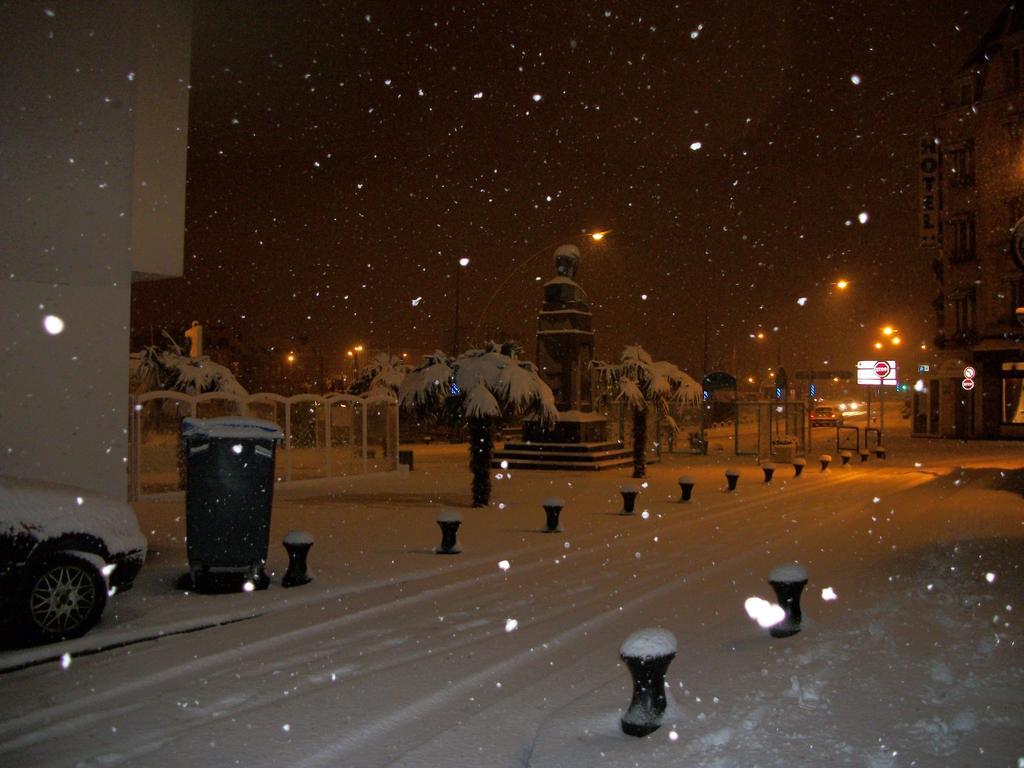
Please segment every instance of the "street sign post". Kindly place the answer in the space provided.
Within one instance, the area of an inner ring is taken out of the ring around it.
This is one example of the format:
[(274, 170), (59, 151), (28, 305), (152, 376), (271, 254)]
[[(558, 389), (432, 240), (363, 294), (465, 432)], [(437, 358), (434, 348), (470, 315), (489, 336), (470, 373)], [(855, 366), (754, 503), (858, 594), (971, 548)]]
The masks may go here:
[(963, 390), (970, 392), (975, 387), (975, 382), (973, 378), (964, 378), (961, 383)]

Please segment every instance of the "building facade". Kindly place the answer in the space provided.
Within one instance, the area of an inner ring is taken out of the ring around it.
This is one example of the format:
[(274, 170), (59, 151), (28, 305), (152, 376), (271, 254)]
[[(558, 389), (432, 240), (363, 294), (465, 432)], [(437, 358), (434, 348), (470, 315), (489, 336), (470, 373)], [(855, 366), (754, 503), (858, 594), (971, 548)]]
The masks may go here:
[(921, 175), (920, 245), (931, 250), (939, 290), (933, 302), (937, 331), (933, 359), (920, 365), (915, 389), (913, 430), (915, 434), (959, 438), (1024, 439), (1024, 312), (1017, 310), (1024, 305), (1024, 68), (1024, 3), (1009, 3), (943, 92), (933, 137), (923, 138), (920, 149)]

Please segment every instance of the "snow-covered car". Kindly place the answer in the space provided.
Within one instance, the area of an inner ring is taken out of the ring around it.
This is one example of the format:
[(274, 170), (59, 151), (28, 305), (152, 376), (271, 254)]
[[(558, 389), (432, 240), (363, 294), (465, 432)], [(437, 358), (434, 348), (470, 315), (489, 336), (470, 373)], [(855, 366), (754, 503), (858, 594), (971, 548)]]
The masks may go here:
[(129, 504), (84, 490), (46, 482), (0, 477), (0, 622), (9, 623), (30, 642), (49, 642), (81, 636), (100, 620), (109, 595), (130, 588), (145, 559), (148, 545)]
[(810, 422), (812, 427), (821, 426), (843, 426), (843, 417), (841, 413), (832, 406), (818, 406), (813, 408), (810, 414)]

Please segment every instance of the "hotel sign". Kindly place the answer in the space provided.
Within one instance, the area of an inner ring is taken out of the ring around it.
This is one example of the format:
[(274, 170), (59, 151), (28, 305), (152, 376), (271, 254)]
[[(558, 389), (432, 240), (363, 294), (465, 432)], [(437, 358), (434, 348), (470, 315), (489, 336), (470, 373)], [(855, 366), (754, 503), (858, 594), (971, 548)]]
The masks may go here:
[(920, 141), (919, 156), (919, 245), (923, 248), (934, 248), (940, 246), (939, 205), (939, 151), (937, 138), (925, 135)]

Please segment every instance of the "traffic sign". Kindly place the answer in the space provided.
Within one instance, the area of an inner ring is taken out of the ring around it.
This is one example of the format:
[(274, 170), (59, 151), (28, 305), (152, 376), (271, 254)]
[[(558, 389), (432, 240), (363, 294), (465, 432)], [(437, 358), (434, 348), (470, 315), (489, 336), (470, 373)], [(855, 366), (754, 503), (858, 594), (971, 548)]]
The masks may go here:
[(962, 388), (966, 391), (970, 391), (974, 388), (975, 384), (974, 379), (970, 378), (964, 378), (961, 383)]
[(974, 379), (976, 375), (976, 371), (974, 367), (970, 366), (966, 366), (963, 370), (963, 379)]
[(862, 360), (857, 362), (857, 383), (862, 385), (877, 386), (881, 385), (894, 387), (898, 385), (896, 360)]

